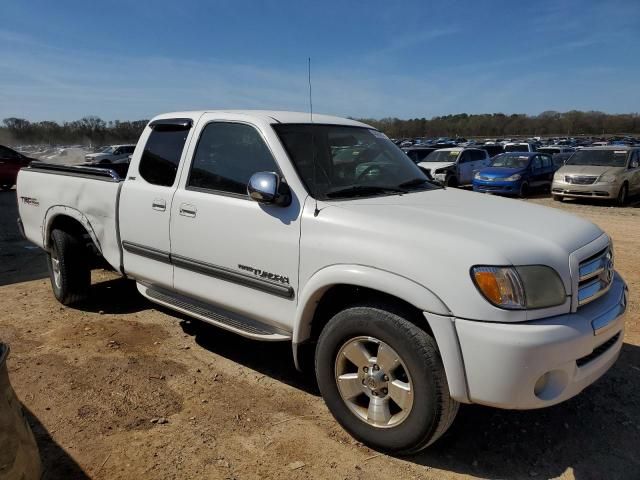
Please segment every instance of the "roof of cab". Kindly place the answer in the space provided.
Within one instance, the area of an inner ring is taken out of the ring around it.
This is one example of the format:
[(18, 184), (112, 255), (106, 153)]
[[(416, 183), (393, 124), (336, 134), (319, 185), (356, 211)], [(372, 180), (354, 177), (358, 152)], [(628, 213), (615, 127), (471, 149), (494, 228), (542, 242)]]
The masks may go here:
[(198, 118), (204, 114), (222, 114), (245, 115), (248, 117), (257, 118), (271, 123), (302, 124), (306, 124), (310, 123), (351, 126), (374, 128), (369, 125), (353, 120), (341, 117), (314, 113), (311, 120), (310, 112), (299, 112), (268, 110), (202, 110), (198, 111), (193, 111), (171, 112), (158, 115), (151, 120), (174, 118)]

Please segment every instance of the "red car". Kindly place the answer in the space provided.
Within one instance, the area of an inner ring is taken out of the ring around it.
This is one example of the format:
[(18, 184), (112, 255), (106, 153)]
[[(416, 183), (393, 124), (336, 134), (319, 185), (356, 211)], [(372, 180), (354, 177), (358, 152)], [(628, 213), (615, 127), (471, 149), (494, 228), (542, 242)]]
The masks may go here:
[(16, 182), (18, 171), (23, 167), (28, 166), (32, 159), (21, 154), (9, 148), (0, 145), (0, 188), (3, 190), (10, 190)]

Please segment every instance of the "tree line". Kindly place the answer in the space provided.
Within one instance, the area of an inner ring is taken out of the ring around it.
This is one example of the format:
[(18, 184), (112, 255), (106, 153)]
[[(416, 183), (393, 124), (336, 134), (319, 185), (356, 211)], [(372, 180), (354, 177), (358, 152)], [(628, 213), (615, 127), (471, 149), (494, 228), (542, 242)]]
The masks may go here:
[(632, 135), (640, 133), (640, 117), (639, 113), (621, 114), (608, 114), (596, 111), (573, 111), (566, 112), (546, 111), (538, 115), (513, 114), (507, 115), (502, 113), (484, 114), (458, 114), (434, 117), (430, 119), (422, 118), (403, 120), (397, 118), (367, 119), (360, 120), (379, 129), (392, 138), (439, 137), (500, 137), (523, 136), (573, 136), (586, 135), (595, 136)]
[(148, 120), (126, 121), (105, 121), (95, 116), (88, 116), (76, 121), (60, 123), (52, 121), (31, 122), (25, 119), (11, 117), (4, 119), (0, 128), (0, 144), (18, 145), (23, 144), (47, 144), (51, 145), (58, 144), (69, 145), (78, 144), (95, 146), (108, 144), (131, 143), (136, 143)]
[[(640, 117), (639, 113), (621, 114), (611, 114), (595, 111), (584, 112), (574, 110), (567, 112), (546, 111), (538, 115), (513, 114), (509, 115), (500, 113), (486, 114), (458, 114), (434, 117), (430, 119), (418, 118), (405, 120), (396, 118), (366, 119), (359, 119), (379, 129), (392, 138), (438, 137), (443, 136), (456, 137), (565, 136), (589, 135), (593, 136), (632, 135), (640, 134)], [(12, 117), (4, 119), (0, 128), (0, 144), (16, 145), (23, 144), (72, 144), (99, 145), (136, 142), (148, 120), (126, 121), (105, 121), (95, 116), (88, 116), (76, 121), (60, 123), (52, 121), (31, 122), (25, 119)]]

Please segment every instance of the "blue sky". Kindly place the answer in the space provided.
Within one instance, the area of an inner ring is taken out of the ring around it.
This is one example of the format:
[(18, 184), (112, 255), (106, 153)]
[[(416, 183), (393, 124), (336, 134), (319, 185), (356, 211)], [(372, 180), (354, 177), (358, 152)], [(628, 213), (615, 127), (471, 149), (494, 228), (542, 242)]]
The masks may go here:
[(430, 117), (442, 114), (499, 112), (536, 114), (546, 110), (600, 110), (613, 113), (640, 112), (640, 0), (593, 1), (395, 1), (322, 1), (166, 0), (142, 1), (0, 0), (0, 118), (16, 116), (34, 120), (71, 120), (94, 114), (107, 120), (147, 118), (164, 111), (212, 108), (246, 108), (308, 110), (307, 57), (311, 56), (314, 111), (353, 117)]

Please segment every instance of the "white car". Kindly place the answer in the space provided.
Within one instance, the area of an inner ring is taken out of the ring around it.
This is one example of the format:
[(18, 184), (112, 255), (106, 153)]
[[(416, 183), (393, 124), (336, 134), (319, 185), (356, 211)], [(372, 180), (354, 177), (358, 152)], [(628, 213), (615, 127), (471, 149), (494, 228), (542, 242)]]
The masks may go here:
[(111, 163), (115, 161), (124, 159), (130, 156), (133, 152), (135, 148), (135, 145), (111, 145), (96, 153), (86, 154), (84, 158), (86, 163)]
[(386, 135), (363, 123), (336, 117), (277, 111), (200, 111), (165, 114), (154, 118), (144, 130), (123, 178), (107, 168), (36, 164), (20, 171), (17, 184), (21, 225), (27, 238), (47, 251), (53, 295), (65, 305), (86, 299), (90, 286), (90, 266), (96, 253), (122, 275), (134, 279), (140, 292), (151, 301), (255, 340), (290, 342), (296, 367), (314, 372), (327, 406), (339, 423), (357, 439), (379, 450), (407, 454), (426, 448), (449, 428), (461, 402), (511, 409), (534, 409), (553, 405), (573, 397), (604, 374), (615, 363), (623, 343), (627, 287), (613, 267), (613, 246), (608, 235), (592, 223), (561, 211), (512, 200), (441, 187), (430, 180)]
[(504, 152), (534, 152), (537, 150), (533, 144), (525, 142), (508, 142), (504, 144)]
[(479, 148), (470, 148), (455, 147), (439, 149), (429, 154), (423, 161), (417, 164), (427, 171), (435, 179), (448, 186), (454, 187), (458, 186), (471, 185), (475, 174), (480, 170), (490, 165), (491, 160), (487, 151)]

